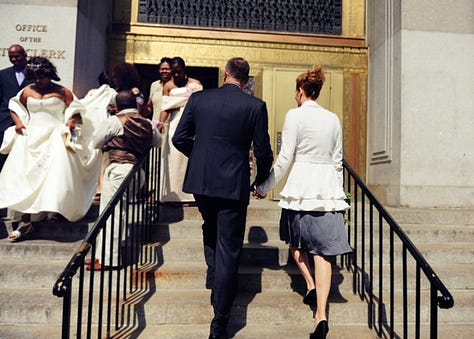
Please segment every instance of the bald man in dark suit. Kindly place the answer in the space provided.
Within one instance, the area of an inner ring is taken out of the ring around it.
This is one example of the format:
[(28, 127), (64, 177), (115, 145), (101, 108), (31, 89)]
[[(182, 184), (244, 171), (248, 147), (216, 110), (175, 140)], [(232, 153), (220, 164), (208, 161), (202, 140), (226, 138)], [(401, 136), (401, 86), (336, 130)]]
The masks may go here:
[(241, 58), (233, 58), (228, 61), (225, 68), (224, 86), (216, 89), (210, 89), (194, 93), (189, 99), (172, 140), (175, 147), (189, 158), (183, 188), (185, 192), (193, 194), (204, 222), (202, 227), (205, 259), (207, 266), (207, 274), (206, 287), (212, 290), (211, 299), (214, 310), (214, 317), (211, 323), (209, 338), (228, 338), (227, 328), (231, 307), (237, 292), (237, 279), (239, 259), (243, 243), (250, 190), (249, 150), (252, 144), (257, 164), (256, 184), (261, 183), (268, 177), (273, 158), (268, 132), (268, 115), (265, 102), (241, 91), (248, 81), (249, 67), (248, 62)]
[[(11, 118), (8, 106), (10, 98), (14, 97), (21, 89), (32, 82), (32, 80), (27, 79), (25, 69), (26, 68), (27, 56), (24, 49), (21, 45), (15, 44), (8, 49), (9, 59), (13, 66), (0, 70), (0, 146), (2, 142), (5, 130), (14, 124)], [(0, 154), (0, 172), (6, 159), (7, 155)]]
[[(26, 68), (27, 56), (24, 49), (21, 45), (15, 44), (9, 47), (8, 52), (9, 59), (13, 66), (0, 70), (0, 145), (2, 144), (5, 130), (14, 124), (10, 114), (8, 106), (10, 98), (14, 97), (21, 89), (33, 81), (26, 78)], [(0, 171), (1, 171), (8, 155), (5, 154), (0, 154)], [(6, 216), (7, 209), (0, 209), (0, 217)]]

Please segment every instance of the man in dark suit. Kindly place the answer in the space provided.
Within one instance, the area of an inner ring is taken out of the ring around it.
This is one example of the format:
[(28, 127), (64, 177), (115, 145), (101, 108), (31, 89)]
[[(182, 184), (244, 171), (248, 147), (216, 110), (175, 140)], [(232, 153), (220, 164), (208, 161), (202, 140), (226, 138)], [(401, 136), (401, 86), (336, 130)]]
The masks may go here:
[[(0, 70), (0, 145), (2, 144), (5, 130), (14, 124), (8, 106), (10, 98), (14, 97), (21, 89), (33, 81), (26, 78), (26, 70), (27, 56), (24, 49), (21, 45), (15, 44), (9, 47), (8, 52), (9, 59), (13, 66)], [(0, 171), (1, 171), (8, 155), (5, 154), (0, 154)], [(5, 217), (7, 213), (7, 209), (0, 209), (0, 217)]]
[(241, 91), (248, 81), (249, 65), (243, 58), (233, 58), (228, 61), (225, 68), (224, 86), (216, 89), (210, 89), (194, 93), (189, 99), (172, 140), (175, 147), (189, 158), (188, 165), (183, 187), (184, 192), (193, 193), (204, 222), (202, 227), (203, 231), (204, 254), (207, 266), (206, 287), (212, 290), (211, 297), (214, 313), (209, 338), (228, 338), (227, 328), (231, 307), (237, 292), (237, 279), (239, 259), (243, 243), (250, 190), (249, 150), (252, 144), (257, 164), (256, 184), (264, 181), (268, 176), (273, 159), (268, 132), (268, 115), (265, 102)]
[[(15, 44), (9, 47), (8, 52), (9, 59), (13, 66), (4, 69), (0, 71), (0, 146), (2, 142), (5, 130), (13, 124), (8, 106), (10, 98), (14, 97), (18, 92), (20, 90), (33, 81), (28, 79), (27, 80), (25, 69), (26, 69), (27, 57), (25, 50), (21, 45)], [(5, 162), (8, 155), (0, 154), (0, 172)]]

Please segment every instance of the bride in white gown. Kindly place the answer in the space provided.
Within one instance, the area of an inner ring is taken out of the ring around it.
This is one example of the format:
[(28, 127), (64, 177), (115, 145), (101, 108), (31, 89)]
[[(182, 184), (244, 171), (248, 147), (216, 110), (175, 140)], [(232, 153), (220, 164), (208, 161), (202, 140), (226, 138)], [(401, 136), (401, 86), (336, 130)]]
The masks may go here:
[(20, 217), (18, 228), (10, 234), (9, 239), (15, 241), (32, 230), (31, 215), (42, 212), (57, 212), (70, 221), (77, 221), (85, 215), (90, 207), (95, 194), (100, 169), (99, 152), (88, 147), (89, 137), (93, 131), (92, 121), (85, 116), (85, 108), (75, 97), (70, 90), (50, 80), (58, 80), (55, 67), (45, 58), (35, 57), (28, 62), (29, 76), (35, 79), (34, 83), (18, 93), (16, 97), (11, 99), (9, 105), (15, 125), (8, 130), (0, 152), (10, 154), (0, 175), (0, 208), (8, 207)]

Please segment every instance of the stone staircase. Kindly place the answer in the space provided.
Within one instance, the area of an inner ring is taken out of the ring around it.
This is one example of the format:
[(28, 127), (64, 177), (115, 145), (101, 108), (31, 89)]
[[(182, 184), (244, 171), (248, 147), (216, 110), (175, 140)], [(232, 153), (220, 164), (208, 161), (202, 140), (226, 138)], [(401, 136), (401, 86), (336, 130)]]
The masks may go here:
[(438, 317), (439, 323), (438, 330), (439, 338), (474, 338), (474, 210), (445, 209), (387, 208), (395, 220), (399, 223), (423, 256), (454, 297), (454, 307), (450, 309), (439, 309)]
[[(279, 240), (278, 225), (280, 211), (275, 202), (252, 200), (248, 213), (245, 243), (239, 273), (239, 292), (232, 311), (229, 334), (236, 338), (308, 338), (308, 334), (313, 331), (313, 311), (301, 302), (306, 287), (289, 255), (287, 246)], [(209, 301), (210, 293), (204, 286), (206, 269), (203, 257), (201, 228), (202, 220), (196, 208), (174, 209), (163, 210), (157, 239), (165, 242), (159, 252), (162, 264), (155, 273), (157, 293), (152, 296), (144, 307), (147, 315), (147, 326), (142, 333), (144, 338), (207, 338), (209, 334), (209, 324), (212, 317), (212, 309)], [(375, 338), (374, 333), (366, 327), (366, 306), (351, 291), (349, 273), (336, 268), (333, 277), (335, 283), (330, 298), (330, 332), (334, 338)]]
[[(149, 289), (134, 305), (135, 327), (116, 332), (113, 338), (189, 338), (208, 338), (212, 309), (209, 302), (209, 291), (204, 288), (205, 274), (201, 235), (201, 219), (196, 207), (168, 207), (161, 209), (160, 222), (153, 228), (153, 248), (158, 263), (145, 271)], [(275, 202), (252, 200), (249, 208), (246, 238), (239, 274), (239, 294), (232, 310), (230, 332), (236, 339), (259, 338), (306, 338), (313, 329), (312, 310), (301, 302), (306, 287), (289, 255), (287, 247), (278, 238), (278, 223), (280, 211)], [(80, 222), (72, 224), (66, 222), (44, 223), (37, 225), (34, 233), (18, 243), (8, 243), (5, 229), (0, 229), (0, 339), (49, 338), (60, 338), (61, 329), (62, 299), (53, 296), (52, 289), (54, 282), (73, 254), (96, 216), (97, 210), (92, 210), (89, 216)], [(405, 229), (453, 294), (455, 299), (455, 308), (448, 310), (441, 310), (439, 314), (439, 338), (474, 338), (474, 271), (471, 266), (474, 256), (474, 213), (458, 211), (442, 213), (397, 209), (391, 212)], [(376, 333), (367, 327), (367, 305), (352, 293), (352, 274), (335, 265), (329, 308), (330, 333), (327, 338), (377, 338)]]
[(61, 219), (55, 222), (44, 222), (34, 223), (34, 231), (15, 243), (11, 243), (6, 239), (11, 228), (11, 223), (7, 221), (0, 225), (0, 339), (26, 339), (61, 338), (62, 299), (53, 296), (52, 291), (53, 286), (58, 276), (63, 270), (80, 244), (97, 217), (98, 206), (93, 205), (87, 216), (79, 222), (71, 223)]

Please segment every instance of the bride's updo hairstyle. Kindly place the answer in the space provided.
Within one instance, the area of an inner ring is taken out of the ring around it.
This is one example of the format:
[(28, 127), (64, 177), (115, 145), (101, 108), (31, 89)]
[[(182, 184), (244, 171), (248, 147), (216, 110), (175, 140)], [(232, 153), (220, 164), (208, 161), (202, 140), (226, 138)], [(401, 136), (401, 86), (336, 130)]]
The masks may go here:
[(26, 68), (26, 74), (28, 79), (43, 78), (47, 77), (52, 80), (59, 81), (60, 79), (57, 74), (56, 68), (47, 58), (43, 57), (33, 57), (28, 60)]
[(307, 97), (315, 101), (318, 98), (324, 82), (325, 81), (325, 77), (323, 69), (321, 66), (313, 66), (313, 68), (302, 74), (297, 77), (296, 82), (296, 90), (301, 88)]

